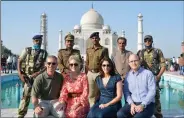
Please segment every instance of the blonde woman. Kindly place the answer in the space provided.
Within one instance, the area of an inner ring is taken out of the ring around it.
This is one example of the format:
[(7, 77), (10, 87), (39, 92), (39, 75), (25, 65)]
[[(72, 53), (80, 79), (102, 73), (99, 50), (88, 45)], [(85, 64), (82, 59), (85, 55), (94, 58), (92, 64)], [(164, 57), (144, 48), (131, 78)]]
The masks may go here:
[(69, 58), (68, 62), (70, 71), (69, 73), (65, 75), (64, 84), (62, 89), (61, 92), (59, 100), (62, 103), (66, 104), (65, 113), (66, 117), (69, 118), (84, 118), (86, 117), (89, 110), (88, 94), (89, 94), (88, 80), (86, 75), (85, 73), (81, 73), (80, 69), (82, 65), (82, 63), (78, 55), (71, 55)]

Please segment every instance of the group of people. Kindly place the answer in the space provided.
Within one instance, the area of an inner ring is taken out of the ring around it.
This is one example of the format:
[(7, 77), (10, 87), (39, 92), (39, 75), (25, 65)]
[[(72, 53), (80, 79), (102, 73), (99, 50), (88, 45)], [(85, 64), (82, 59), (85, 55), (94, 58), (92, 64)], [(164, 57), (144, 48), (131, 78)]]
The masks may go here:
[[(136, 54), (134, 54), (130, 51), (126, 50), (127, 40), (124, 36), (117, 39), (117, 49), (110, 56), (107, 48), (102, 46), (99, 42), (100, 42), (99, 32), (93, 32), (90, 36), (93, 46), (86, 49), (86, 60), (84, 65), (79, 50), (73, 49), (75, 37), (71, 34), (65, 36), (65, 41), (66, 49), (60, 49), (57, 56), (49, 55), (48, 57), (47, 51), (41, 49), (42, 35), (37, 35), (33, 37), (33, 46), (25, 48), (21, 54), (18, 63), (18, 74), (24, 85), (23, 96), (18, 109), (18, 117), (21, 118), (25, 116), (27, 112), (30, 100), (32, 101), (34, 108), (34, 113), (35, 117), (46, 117), (50, 115), (55, 117), (78, 118), (104, 118), (108, 117), (115, 118), (128, 118), (132, 117), (139, 118), (151, 118), (153, 114), (158, 118), (162, 118), (159, 88), (159, 83), (161, 76), (165, 70), (165, 60), (161, 50), (152, 47), (153, 39), (149, 34), (144, 37), (145, 49), (141, 50)], [(124, 97), (125, 105), (121, 104)], [(85, 72), (82, 72), (83, 68), (85, 64)], [(59, 72), (56, 71), (57, 67), (59, 68)]]
[(9, 54), (9, 56), (7, 57), (4, 55), (1, 56), (1, 67), (2, 73), (8, 74), (13, 72), (12, 71), (12, 70), (16, 70), (17, 68), (17, 59), (18, 59), (16, 55)]

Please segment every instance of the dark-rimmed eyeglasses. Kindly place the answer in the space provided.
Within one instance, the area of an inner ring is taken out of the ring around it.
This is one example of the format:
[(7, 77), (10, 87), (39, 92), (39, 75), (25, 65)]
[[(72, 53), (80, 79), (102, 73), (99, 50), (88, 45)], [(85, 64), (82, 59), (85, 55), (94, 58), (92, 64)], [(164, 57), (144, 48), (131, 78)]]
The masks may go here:
[(103, 64), (102, 67), (110, 67), (110, 65), (108, 64)]
[(56, 63), (54, 62), (47, 62), (47, 65), (56, 65)]
[(80, 64), (76, 63), (72, 63), (68, 64), (72, 67), (75, 66), (76, 67)]
[(138, 60), (131, 60), (133, 61), (129, 61), (129, 63), (133, 63), (134, 61), (134, 63), (140, 61)]

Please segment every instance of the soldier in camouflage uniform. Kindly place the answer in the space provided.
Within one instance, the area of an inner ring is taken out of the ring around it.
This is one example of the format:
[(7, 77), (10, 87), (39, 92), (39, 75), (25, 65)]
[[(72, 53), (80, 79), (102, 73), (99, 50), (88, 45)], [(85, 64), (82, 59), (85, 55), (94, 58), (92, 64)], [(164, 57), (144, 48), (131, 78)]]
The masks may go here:
[(164, 72), (166, 68), (165, 59), (163, 54), (161, 50), (159, 49), (154, 48), (152, 47), (153, 39), (151, 35), (147, 35), (144, 37), (145, 49), (137, 51), (139, 52), (137, 53), (140, 58), (141, 62), (141, 66), (142, 66), (146, 69), (148, 69), (155, 75), (157, 86), (155, 100), (155, 112), (154, 114), (156, 118), (163, 118), (163, 116), (161, 112), (160, 94), (159, 89), (159, 84), (161, 77)]
[(79, 55), (79, 56), (81, 60), (82, 63), (82, 57), (81, 59), (80, 51), (76, 49), (73, 49), (74, 43), (74, 34), (73, 36), (70, 32), (69, 34), (65, 36), (65, 43), (66, 49), (60, 49), (58, 52), (58, 67), (60, 71), (62, 74), (66, 74), (69, 70), (69, 67), (67, 66), (68, 60), (70, 56), (75, 54)]
[(28, 47), (24, 49), (20, 56), (18, 60), (18, 73), (20, 78), (23, 83), (23, 96), (20, 102), (20, 103), (18, 111), (18, 116), (19, 118), (23, 118), (27, 113), (28, 108), (31, 96), (31, 92), (33, 81), (34, 83), (34, 78), (39, 75), (39, 74), (45, 70), (44, 62), (45, 62), (47, 55), (47, 51), (40, 49), (42, 41), (42, 35), (36, 35), (32, 38), (33, 40), (33, 47)]
[(85, 70), (88, 78), (89, 88), (89, 98), (88, 96), (90, 105), (91, 108), (95, 102), (95, 97), (97, 96), (98, 92), (97, 86), (95, 80), (96, 78), (99, 74), (99, 68), (100, 62), (103, 58), (104, 57), (109, 57), (108, 50), (108, 49), (100, 45), (99, 40), (100, 42), (99, 32), (95, 32), (90, 35), (91, 41), (92, 39), (93, 46), (89, 48), (87, 48), (86, 55), (86, 62), (85, 67), (86, 65)]

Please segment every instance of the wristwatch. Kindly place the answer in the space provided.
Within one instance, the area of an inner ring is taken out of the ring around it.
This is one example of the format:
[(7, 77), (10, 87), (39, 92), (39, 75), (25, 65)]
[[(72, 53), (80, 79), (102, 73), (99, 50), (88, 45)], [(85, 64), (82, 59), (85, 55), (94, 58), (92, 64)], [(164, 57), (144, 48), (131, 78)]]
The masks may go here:
[(142, 107), (145, 108), (146, 108), (146, 105), (145, 104), (141, 104)]

